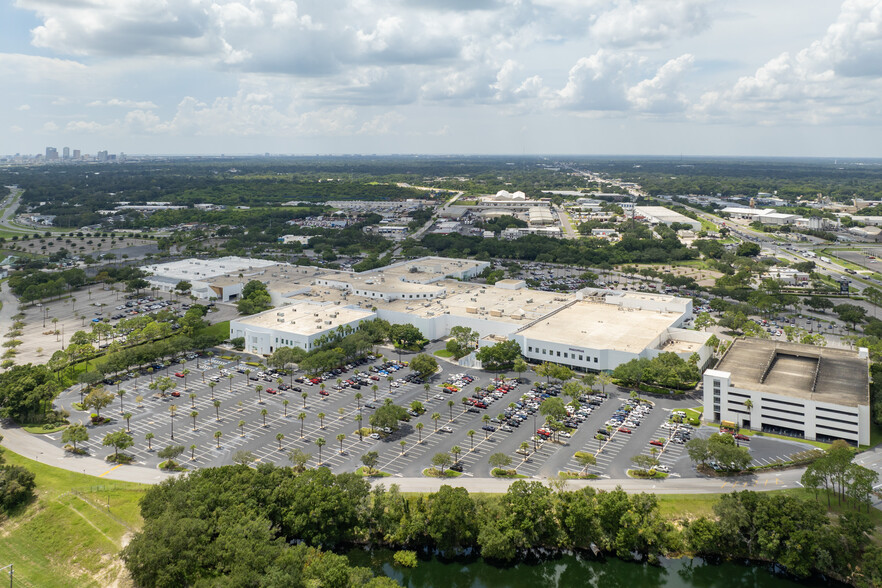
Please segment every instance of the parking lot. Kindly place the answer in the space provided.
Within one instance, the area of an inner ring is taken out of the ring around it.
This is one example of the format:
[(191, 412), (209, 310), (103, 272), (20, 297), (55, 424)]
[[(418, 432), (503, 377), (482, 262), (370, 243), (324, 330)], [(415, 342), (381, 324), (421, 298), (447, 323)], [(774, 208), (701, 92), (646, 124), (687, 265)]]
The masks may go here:
[[(258, 461), (288, 465), (288, 453), (297, 447), (312, 456), (307, 466), (325, 465), (336, 472), (354, 471), (361, 466), (361, 456), (371, 450), (379, 453), (379, 469), (394, 476), (420, 476), (435, 454), (445, 452), (458, 459), (464, 476), (490, 477), (489, 457), (498, 451), (511, 457), (517, 473), (531, 477), (555, 477), (560, 471), (581, 471), (573, 456), (577, 450), (596, 454), (597, 464), (586, 471), (599, 477), (622, 478), (631, 467), (630, 457), (651, 451), (650, 440), (666, 439), (656, 457), (677, 476), (696, 475), (681, 444), (670, 442), (671, 430), (663, 427), (673, 410), (691, 403), (673, 399), (655, 400), (639, 419), (623, 413), (623, 404), (632, 402), (624, 392), (609, 390), (606, 400), (589, 391), (581, 398), (582, 415), (575, 411), (566, 419), (575, 426), (571, 436), (554, 441), (535, 434), (545, 421), (538, 409), (542, 395), (551, 396), (554, 390), (533, 388), (537, 383), (494, 382), (492, 375), (443, 362), (441, 371), (430, 380), (428, 392), (422, 383), (403, 382), (409, 368), (372, 373), (385, 363), (379, 359), (355, 366), (318, 384), (297, 382), (298, 374), (279, 376), (257, 376), (264, 368), (245, 364), (250, 358), (241, 356), (239, 361), (221, 358), (229, 352), (215, 349), (215, 356), (187, 359), (106, 387), (109, 392), (124, 391), (121, 408), (119, 398), (101, 412), (115, 421), (89, 428), (91, 440), (85, 444), (93, 456), (105, 456), (113, 452), (100, 444), (105, 434), (127, 428), (121, 412), (132, 413), (129, 425), (135, 445), (127, 450), (140, 465), (158, 466), (157, 451), (172, 444), (186, 447), (181, 461), (190, 468), (230, 464), (237, 449), (250, 451)], [(387, 399), (407, 408), (414, 400), (422, 403), (426, 411), (401, 423), (398, 431), (359, 438), (357, 416), (366, 428), (370, 414)], [(772, 439), (754, 439), (758, 461), (793, 452), (790, 447)], [(81, 398), (78, 385), (62, 393), (58, 401), (71, 412), (71, 422), (88, 422), (88, 414), (71, 408)], [(177, 385), (163, 397), (149, 385), (165, 376)], [(61, 432), (46, 436), (60, 445)], [(610, 433), (602, 440), (595, 439), (600, 430)], [(344, 383), (348, 378), (357, 383), (358, 390)], [(153, 435), (148, 448), (147, 433)]]

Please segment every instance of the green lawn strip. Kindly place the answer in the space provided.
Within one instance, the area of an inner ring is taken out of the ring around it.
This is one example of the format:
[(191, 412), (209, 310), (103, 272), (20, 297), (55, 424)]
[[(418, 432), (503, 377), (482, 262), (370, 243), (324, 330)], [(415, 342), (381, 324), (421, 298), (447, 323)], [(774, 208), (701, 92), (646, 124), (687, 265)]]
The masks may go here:
[(558, 475), (561, 479), (569, 480), (588, 479), (596, 479), (599, 477), (595, 474), (591, 474), (569, 471), (560, 471)]
[(529, 477), (522, 474), (518, 474), (512, 470), (506, 470), (498, 468), (494, 468), (491, 472), (492, 476), (497, 478), (516, 479), (524, 479)]
[(389, 477), (392, 475), (390, 473), (374, 469), (370, 471), (369, 475), (366, 466), (362, 466), (355, 471), (356, 474), (363, 477)]
[(636, 479), (643, 479), (647, 480), (658, 479), (663, 479), (668, 477), (667, 473), (657, 471), (651, 472), (643, 470), (635, 469), (630, 469), (626, 472), (629, 477)]
[(456, 478), (461, 476), (462, 474), (449, 469), (445, 469), (443, 475), (435, 468), (425, 468), (422, 473), (424, 476), (436, 478)]
[(453, 353), (444, 349), (434, 352), (435, 356), (444, 358), (448, 358), (453, 357)]
[(5, 450), (4, 455), (8, 464), (24, 467), (35, 473), (38, 496), (35, 501), (0, 524), (3, 539), (0, 543), (0, 561), (15, 564), (16, 586), (99, 586), (113, 584), (121, 565), (117, 558), (125, 535), (141, 527), (139, 502), (148, 486), (107, 480), (48, 466)]
[(45, 429), (42, 424), (25, 424), (20, 427), (27, 432), (33, 434), (49, 434), (57, 432), (64, 429), (68, 426), (66, 425), (55, 426), (49, 429)]

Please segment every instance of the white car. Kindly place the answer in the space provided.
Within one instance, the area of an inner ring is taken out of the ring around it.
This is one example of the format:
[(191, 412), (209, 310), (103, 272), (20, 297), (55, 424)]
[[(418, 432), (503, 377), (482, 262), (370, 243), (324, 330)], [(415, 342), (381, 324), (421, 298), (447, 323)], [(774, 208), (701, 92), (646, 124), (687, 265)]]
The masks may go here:
[(380, 439), (380, 435), (377, 433), (372, 433), (370, 436), (371, 439), (379, 440)]
[(440, 428), (439, 431), (444, 432), (452, 433), (453, 431), (453, 429), (449, 426), (444, 426)]

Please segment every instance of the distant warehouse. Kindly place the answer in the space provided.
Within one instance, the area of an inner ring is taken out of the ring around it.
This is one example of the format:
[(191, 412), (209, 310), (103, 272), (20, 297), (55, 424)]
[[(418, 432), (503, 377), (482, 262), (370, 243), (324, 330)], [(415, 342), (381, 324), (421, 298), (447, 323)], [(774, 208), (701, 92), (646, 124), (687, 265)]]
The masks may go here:
[(693, 231), (701, 231), (701, 225), (700, 221), (693, 219), (662, 206), (634, 206), (634, 216), (643, 218), (652, 225), (664, 224), (669, 226), (675, 223), (689, 225)]
[(822, 441), (842, 439), (855, 444), (870, 445), (869, 358), (865, 347), (855, 351), (748, 338), (735, 340), (715, 369), (704, 372), (703, 391), (704, 415), (707, 420), (715, 422), (729, 421), (746, 428)]

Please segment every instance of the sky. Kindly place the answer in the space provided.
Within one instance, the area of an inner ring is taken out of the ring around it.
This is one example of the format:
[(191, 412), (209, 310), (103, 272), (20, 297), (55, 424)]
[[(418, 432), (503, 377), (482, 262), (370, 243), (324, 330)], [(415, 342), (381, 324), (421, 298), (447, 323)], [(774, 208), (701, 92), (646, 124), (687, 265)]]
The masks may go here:
[(130, 154), (389, 154), (646, 154), (665, 155), (882, 157), (882, 0), (0, 0), (0, 154), (42, 153), (46, 146)]

